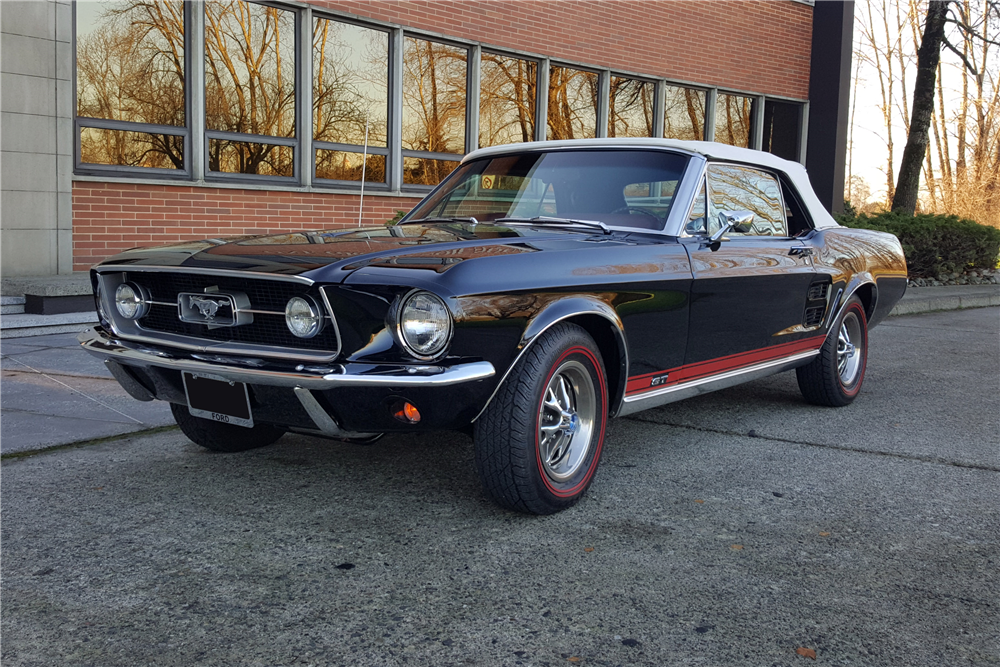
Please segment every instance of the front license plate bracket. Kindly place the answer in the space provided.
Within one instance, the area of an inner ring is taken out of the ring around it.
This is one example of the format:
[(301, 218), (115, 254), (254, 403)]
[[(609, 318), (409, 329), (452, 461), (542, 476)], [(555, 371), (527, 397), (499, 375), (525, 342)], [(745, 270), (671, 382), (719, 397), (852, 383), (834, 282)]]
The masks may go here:
[(208, 419), (215, 422), (235, 425), (250, 428), (254, 426), (253, 418), (249, 400), (249, 393), (245, 383), (232, 381), (222, 377), (208, 374), (194, 373), (184, 371), (182, 376), (190, 414), (196, 417)]

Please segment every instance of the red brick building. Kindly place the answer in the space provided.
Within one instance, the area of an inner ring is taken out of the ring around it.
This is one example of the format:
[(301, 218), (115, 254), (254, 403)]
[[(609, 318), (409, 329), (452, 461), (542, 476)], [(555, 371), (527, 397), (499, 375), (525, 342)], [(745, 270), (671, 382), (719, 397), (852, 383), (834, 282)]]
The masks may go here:
[[(200, 2), (124, 0), (98, 3), (50, 2), (55, 36), (57, 58), (73, 60), (55, 63), (56, 200), (52, 250), (38, 261), (25, 261), (35, 237), (16, 226), (21, 208), (4, 214), (4, 275), (79, 271), (124, 248), (194, 239), (357, 225), (364, 178), (362, 224), (380, 224), (412, 206), (476, 147), (523, 140), (616, 136), (660, 136), (721, 141), (767, 150), (808, 164), (820, 197), (834, 206), (842, 193), (846, 78), (849, 74), (852, 4), (784, 0), (724, 2), (633, 0), (373, 0), (250, 3), (238, 0)], [(22, 209), (44, 198), (27, 183), (8, 183), (5, 169), (4, 198), (11, 189)], [(5, 162), (33, 152), (28, 148), (4, 154)], [(68, 184), (71, 189), (71, 212), (66, 210)]]

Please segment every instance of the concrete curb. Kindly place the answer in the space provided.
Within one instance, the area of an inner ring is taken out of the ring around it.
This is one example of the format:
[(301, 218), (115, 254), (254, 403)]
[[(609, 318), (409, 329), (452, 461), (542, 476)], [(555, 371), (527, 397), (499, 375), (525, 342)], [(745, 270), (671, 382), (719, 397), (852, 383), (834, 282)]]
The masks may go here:
[(981, 285), (973, 286), (917, 287), (910, 287), (904, 296), (891, 311), (890, 316), (916, 314), (929, 312), (1000, 306), (1000, 285)]

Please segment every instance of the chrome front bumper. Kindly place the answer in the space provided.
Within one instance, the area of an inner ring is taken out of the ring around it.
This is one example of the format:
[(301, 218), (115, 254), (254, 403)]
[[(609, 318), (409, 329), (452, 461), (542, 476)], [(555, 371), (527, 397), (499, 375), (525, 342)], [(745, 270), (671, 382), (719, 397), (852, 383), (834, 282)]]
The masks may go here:
[(102, 359), (140, 367), (150, 366), (224, 377), (229, 380), (251, 384), (320, 390), (346, 386), (367, 387), (438, 387), (482, 380), (495, 375), (494, 365), (486, 361), (463, 363), (450, 366), (367, 364), (355, 363), (316, 365), (302, 365), (280, 364), (274, 360), (214, 354), (209, 345), (201, 352), (180, 350), (124, 340), (117, 337), (98, 326), (84, 331), (77, 336), (84, 350)]

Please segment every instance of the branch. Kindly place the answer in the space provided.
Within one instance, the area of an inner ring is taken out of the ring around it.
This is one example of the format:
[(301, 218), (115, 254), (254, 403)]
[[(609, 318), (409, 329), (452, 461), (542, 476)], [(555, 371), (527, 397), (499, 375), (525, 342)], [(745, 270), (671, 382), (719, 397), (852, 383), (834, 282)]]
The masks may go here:
[(946, 36), (942, 41), (942, 44), (957, 56), (964, 64), (966, 68), (972, 75), (977, 77), (979, 76), (978, 71), (974, 64), (968, 60), (968, 58), (953, 45), (949, 41)]

